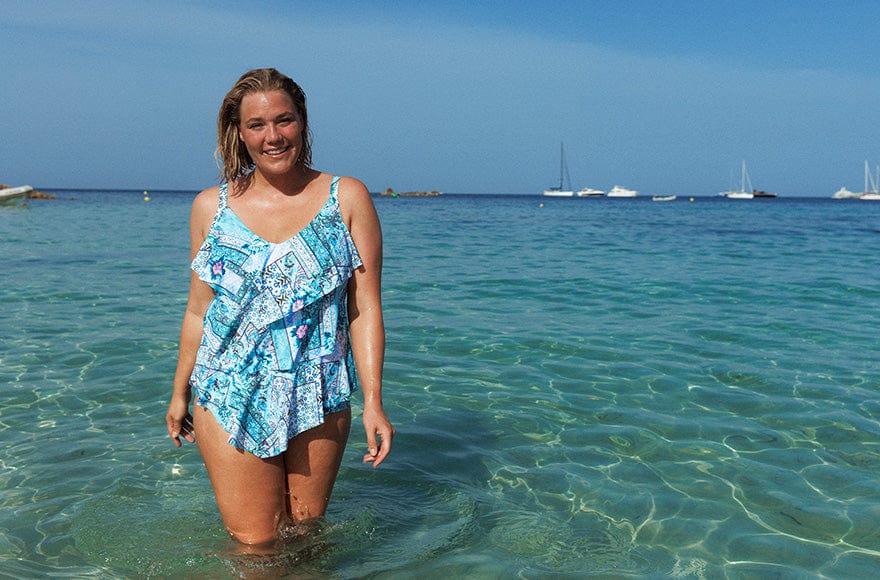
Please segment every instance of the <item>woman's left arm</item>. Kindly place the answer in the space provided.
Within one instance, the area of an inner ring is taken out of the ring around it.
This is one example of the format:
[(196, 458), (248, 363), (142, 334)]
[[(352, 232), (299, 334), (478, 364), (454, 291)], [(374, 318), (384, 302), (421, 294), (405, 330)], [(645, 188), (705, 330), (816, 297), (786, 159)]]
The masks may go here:
[(363, 263), (353, 274), (348, 287), (348, 308), (352, 349), (364, 398), (363, 423), (366, 433), (368, 451), (364, 456), (364, 463), (372, 462), (374, 468), (383, 462), (391, 450), (392, 440), (396, 432), (382, 406), (382, 376), (385, 347), (385, 334), (381, 300), (382, 240), (380, 223), (370, 195), (364, 184), (354, 178), (342, 178), (339, 185), (339, 196), (342, 213)]

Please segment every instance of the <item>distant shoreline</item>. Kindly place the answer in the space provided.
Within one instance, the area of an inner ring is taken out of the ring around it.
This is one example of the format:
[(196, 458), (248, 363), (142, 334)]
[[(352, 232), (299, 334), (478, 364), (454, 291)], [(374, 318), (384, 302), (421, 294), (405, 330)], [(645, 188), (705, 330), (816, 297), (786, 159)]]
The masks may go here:
[(395, 192), (392, 188), (388, 187), (385, 191), (380, 193), (379, 196), (390, 197), (434, 197), (442, 195), (440, 191), (419, 191), (399, 192)]
[[(539, 193), (530, 192), (522, 193), (505, 192), (485, 193), (461, 192), (403, 192), (394, 194), (398, 197), (435, 197), (484, 196), (530, 198), (552, 203), (564, 203), (568, 202), (583, 203), (588, 200), (594, 202), (599, 200), (586, 198), (549, 198)], [(97, 188), (85, 187), (76, 188), (68, 187), (52, 187), (34, 186), (35, 191), (64, 194), (77, 192), (92, 193), (125, 194), (143, 195), (146, 190), (150, 195), (177, 194), (195, 195), (201, 190), (175, 189), (126, 188), (121, 189), (101, 187)], [(848, 200), (833, 200), (830, 196), (808, 195), (787, 195), (775, 199), (775, 202), (801, 200), (826, 200), (839, 202)], [(714, 194), (679, 194), (679, 201), (685, 201), (691, 197), (699, 201), (729, 201), (725, 197)], [(651, 196), (642, 196), (625, 201), (637, 202), (651, 201)], [(381, 197), (393, 197), (385, 191), (370, 192), (372, 196)], [(848, 201), (861, 201), (854, 198)], [(622, 201), (612, 199), (611, 201)]]

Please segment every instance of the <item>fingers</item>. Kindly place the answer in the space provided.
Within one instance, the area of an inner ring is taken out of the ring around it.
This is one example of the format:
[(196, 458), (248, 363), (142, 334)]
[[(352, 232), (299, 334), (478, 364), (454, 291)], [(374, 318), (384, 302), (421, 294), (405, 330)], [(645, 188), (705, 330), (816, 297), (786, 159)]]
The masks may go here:
[(195, 439), (193, 421), (192, 417), (189, 413), (184, 419), (183, 427), (181, 432), (185, 440), (191, 443), (195, 443)]
[(386, 458), (390, 454), (392, 444), (392, 440), (395, 434), (394, 428), (389, 424), (387, 428), (383, 429), (377, 433), (368, 432), (367, 441), (368, 452), (364, 455), (363, 460), (364, 463), (372, 462), (374, 469), (378, 467)]
[(181, 437), (189, 443), (195, 443), (194, 429), (191, 415), (187, 414), (181, 422), (170, 416), (166, 417), (167, 430), (169, 435), (176, 447), (182, 447)]

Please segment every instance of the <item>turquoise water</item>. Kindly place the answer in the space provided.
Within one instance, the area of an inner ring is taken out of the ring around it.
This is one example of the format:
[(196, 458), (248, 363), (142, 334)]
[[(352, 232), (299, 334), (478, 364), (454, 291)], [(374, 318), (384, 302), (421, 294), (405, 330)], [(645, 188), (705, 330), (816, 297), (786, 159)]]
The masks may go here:
[(385, 400), (398, 431), (392, 458), (375, 472), (361, 464), (364, 436), (356, 424), (326, 520), (319, 529), (288, 539), (274, 556), (240, 555), (226, 538), (196, 448), (174, 449), (163, 425), (187, 284), (187, 218), (191, 193), (156, 194), (146, 204), (139, 193), (74, 192), (0, 212), (0, 304), (0, 577), (234, 577), (646, 577), (869, 577), (880, 568), (880, 203), (795, 199), (739, 201), (710, 198), (677, 201), (553, 199), (515, 196), (447, 196), (439, 198), (376, 198), (386, 238), (384, 291), (388, 336)]

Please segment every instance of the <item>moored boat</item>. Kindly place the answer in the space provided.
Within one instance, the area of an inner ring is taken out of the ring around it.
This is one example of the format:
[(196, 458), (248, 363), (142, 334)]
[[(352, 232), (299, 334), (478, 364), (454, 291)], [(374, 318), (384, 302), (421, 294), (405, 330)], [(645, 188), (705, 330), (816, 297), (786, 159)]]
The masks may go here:
[(638, 191), (629, 189), (616, 185), (607, 193), (607, 197), (638, 197)]
[(15, 205), (22, 203), (28, 199), (33, 191), (33, 187), (27, 185), (14, 187), (8, 187), (0, 189), (0, 205)]
[(880, 190), (878, 190), (878, 185), (870, 171), (867, 159), (865, 162), (865, 191), (857, 197), (862, 200), (876, 201), (880, 200)]
[(852, 192), (845, 187), (841, 187), (839, 190), (832, 195), (832, 199), (853, 199), (860, 198), (861, 194), (856, 192)]
[[(746, 168), (746, 163), (744, 159), (742, 162), (741, 175), (741, 187), (739, 191), (733, 190), (722, 192), (719, 195), (727, 197), (729, 199), (751, 199), (755, 198), (754, 193)], [(749, 186), (749, 190), (746, 190), (746, 185), (747, 181)]]
[(573, 197), (575, 193), (571, 190), (565, 190), (558, 188), (551, 188), (544, 190), (543, 195), (550, 197)]
[(672, 195), (664, 196), (655, 195), (653, 196), (652, 197), (652, 201), (663, 202), (674, 201), (678, 198), (677, 197), (676, 195)]
[(777, 194), (760, 190), (753, 190), (752, 193), (754, 198), (776, 198)]
[(570, 187), (570, 177), (568, 178), (569, 184), (569, 189), (564, 189), (564, 176), (567, 176), (568, 171), (567, 168), (564, 151), (564, 144), (560, 143), (560, 164), (559, 185), (544, 190), (543, 195), (551, 197), (574, 197), (574, 192)]
[(601, 197), (605, 195), (604, 191), (592, 188), (586, 187), (575, 193), (579, 197)]

